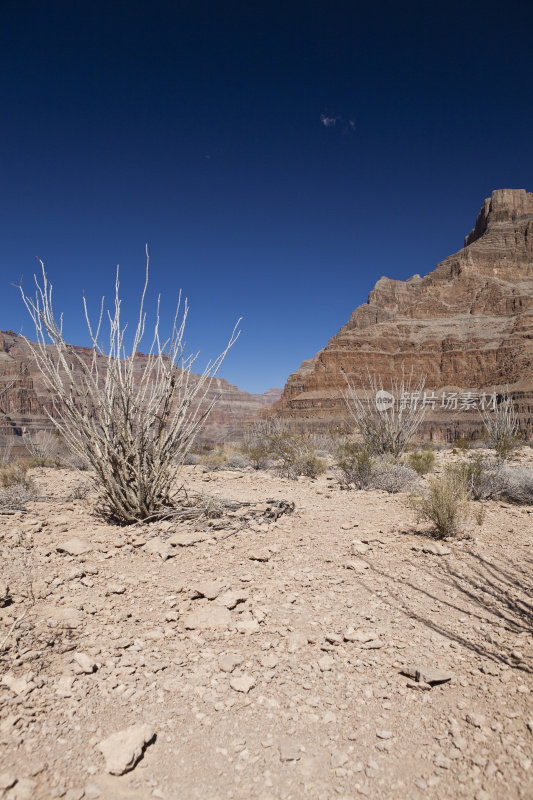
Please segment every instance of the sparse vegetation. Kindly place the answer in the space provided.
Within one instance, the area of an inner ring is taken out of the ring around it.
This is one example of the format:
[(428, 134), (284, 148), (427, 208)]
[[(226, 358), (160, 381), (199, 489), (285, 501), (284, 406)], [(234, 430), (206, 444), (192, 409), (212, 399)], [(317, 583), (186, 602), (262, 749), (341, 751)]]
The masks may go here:
[(52, 307), (52, 289), (42, 263), (42, 285), (38, 281), (35, 298), (28, 297), (20, 286), (23, 301), (35, 326), (37, 342), (26, 341), (54, 398), (54, 414), (50, 418), (73, 453), (88, 461), (108, 513), (119, 522), (127, 524), (164, 515), (175, 504), (176, 480), (188, 451), (216, 401), (206, 399), (210, 382), (238, 335), (235, 330), (223, 352), (196, 380), (190, 376), (195, 357), (185, 355), (183, 338), (188, 311), (187, 300), (180, 318), (179, 301), (170, 337), (162, 342), (159, 331), (159, 301), (157, 308), (152, 344), (143, 362), (139, 362), (139, 349), (145, 333), (146, 315), (144, 306), (148, 282), (148, 258), (147, 254), (146, 274), (132, 346), (126, 352), (125, 327), (121, 321), (121, 304), (117, 272), (114, 312), (108, 314), (110, 327), (108, 349), (101, 344), (103, 300), (97, 326), (92, 326), (84, 300), (85, 316), (92, 344), (92, 354), (87, 361), (64, 339), (61, 319), (57, 320)]
[(429, 488), (423, 494), (411, 495), (408, 503), (416, 510), (418, 522), (425, 521), (432, 523), (435, 533), (438, 538), (457, 536), (463, 525), (469, 519), (470, 509), (466, 481), (456, 470), (446, 469), (442, 477), (430, 479)]
[(385, 391), (381, 378), (368, 374), (367, 385), (361, 387), (362, 398), (356, 391), (345, 375), (346, 387), (343, 396), (347, 408), (354, 421), (366, 447), (372, 455), (380, 455), (389, 454), (395, 457), (400, 456), (406, 449), (418, 430), (424, 418), (426, 409), (422, 402), (422, 395), (425, 383), (423, 377), (414, 384), (412, 374), (407, 378), (402, 369), (402, 377), (398, 380), (394, 379), (389, 391)]
[(480, 412), (490, 447), (495, 448), (498, 458), (502, 461), (506, 460), (512, 452), (521, 442), (519, 423), (511, 395), (507, 392), (501, 396), (494, 410), (490, 411), (486, 409)]
[(15, 463), (0, 468), (0, 508), (21, 509), (25, 508), (26, 503), (36, 496), (36, 491), (32, 480), (28, 475), (28, 465), (24, 463)]
[(353, 485), (358, 489), (364, 489), (369, 485), (374, 465), (374, 459), (370, 453), (368, 448), (354, 441), (342, 444), (338, 449), (335, 464), (339, 480), (342, 486), (348, 488)]
[(392, 462), (382, 458), (376, 461), (370, 477), (370, 487), (384, 491), (393, 494), (406, 490), (418, 477), (416, 471), (409, 466)]
[(420, 475), (424, 475), (432, 471), (433, 471), (435, 463), (435, 454), (433, 450), (425, 449), (423, 450), (417, 450), (410, 452), (406, 460), (406, 462), (410, 468)]

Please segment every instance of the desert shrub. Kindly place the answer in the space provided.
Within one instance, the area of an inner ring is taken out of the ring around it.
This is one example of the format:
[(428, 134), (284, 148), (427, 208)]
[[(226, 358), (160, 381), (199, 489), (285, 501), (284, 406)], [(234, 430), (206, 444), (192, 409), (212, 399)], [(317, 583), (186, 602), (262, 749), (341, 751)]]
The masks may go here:
[(471, 440), (464, 436), (460, 436), (455, 440), (454, 445), (454, 449), (463, 452), (470, 451), (472, 444)]
[(414, 385), (412, 373), (407, 378), (402, 367), (402, 378), (393, 380), (389, 391), (385, 391), (381, 378), (368, 374), (366, 385), (362, 386), (363, 398), (358, 394), (345, 376), (346, 386), (343, 396), (347, 409), (353, 419), (366, 447), (372, 455), (392, 454), (396, 458), (404, 452), (417, 432), (425, 415), (426, 408), (421, 401), (425, 382), (423, 378)]
[(216, 471), (222, 469), (226, 469), (228, 466), (228, 453), (222, 448), (216, 448), (199, 457), (199, 463), (205, 467), (208, 471)]
[(397, 493), (406, 490), (418, 477), (417, 473), (413, 468), (409, 466), (381, 460), (377, 460), (374, 464), (369, 480), (369, 487), (379, 489), (391, 493)]
[(505, 499), (513, 503), (524, 505), (533, 505), (533, 468), (529, 467), (517, 467), (503, 466), (497, 473), (494, 480), (493, 491), (493, 496)]
[(407, 458), (407, 462), (408, 466), (420, 475), (426, 474), (434, 469), (435, 461), (435, 454), (433, 450), (426, 449), (422, 450), (417, 450), (410, 452)]
[(27, 473), (28, 467), (27, 463), (15, 463), (1, 468), (0, 469), (0, 507), (15, 509), (24, 508), (26, 503), (37, 495), (33, 482)]
[(27, 297), (20, 286), (22, 298), (35, 327), (37, 342), (26, 340), (54, 400), (54, 414), (49, 417), (72, 451), (89, 462), (106, 511), (120, 523), (128, 524), (165, 515), (175, 506), (176, 480), (186, 455), (216, 401), (207, 398), (210, 382), (239, 333), (234, 331), (224, 351), (197, 378), (190, 377), (196, 356), (185, 356), (184, 335), (189, 306), (186, 301), (180, 318), (180, 301), (169, 337), (161, 340), (159, 329), (159, 301), (157, 306), (152, 342), (147, 355), (139, 359), (141, 344), (145, 333), (146, 315), (144, 306), (148, 283), (148, 258), (147, 254), (146, 277), (130, 348), (126, 348), (126, 326), (122, 323), (118, 273), (115, 284), (114, 310), (107, 314), (110, 328), (107, 349), (102, 344), (103, 299), (98, 324), (92, 327), (84, 300), (84, 310), (93, 352), (84, 357), (64, 340), (61, 317), (57, 321), (52, 306), (52, 289), (42, 263), (42, 285), (36, 280), (36, 298)]
[(7, 488), (19, 485), (27, 486), (31, 484), (31, 479), (27, 476), (28, 467), (27, 463), (19, 462), (0, 468), (0, 488)]
[(265, 441), (245, 442), (242, 447), (242, 453), (245, 458), (248, 459), (254, 470), (264, 469), (268, 463), (270, 455), (270, 448), (268, 440), (263, 440)]
[(475, 500), (482, 500), (491, 498), (494, 494), (495, 482), (500, 468), (498, 463), (491, 459), (484, 456), (480, 453), (475, 453), (469, 460), (460, 462), (449, 466), (448, 469), (451, 473), (455, 474), (458, 480), (464, 482), (470, 497)]
[(369, 485), (374, 463), (374, 459), (370, 453), (369, 449), (359, 443), (353, 441), (344, 443), (338, 448), (336, 456), (335, 465), (338, 477), (340, 483), (347, 488), (354, 484), (357, 489), (364, 489)]
[(518, 418), (511, 395), (506, 391), (501, 397), (494, 410), (484, 410), (480, 412), (487, 436), (489, 445), (495, 449), (498, 457), (502, 461), (508, 458), (512, 451), (519, 446), (523, 439), (520, 435)]
[(232, 450), (227, 455), (227, 468), (237, 470), (243, 470), (250, 467), (250, 459), (245, 456), (244, 453)]
[(470, 511), (466, 481), (455, 471), (447, 469), (441, 477), (430, 479), (429, 486), (425, 493), (411, 496), (409, 503), (417, 512), (418, 521), (426, 521), (432, 523), (436, 534), (438, 538), (456, 536), (469, 517)]
[(308, 453), (302, 455), (298, 463), (299, 474), (310, 478), (314, 479), (326, 472), (326, 464), (323, 459), (312, 453)]

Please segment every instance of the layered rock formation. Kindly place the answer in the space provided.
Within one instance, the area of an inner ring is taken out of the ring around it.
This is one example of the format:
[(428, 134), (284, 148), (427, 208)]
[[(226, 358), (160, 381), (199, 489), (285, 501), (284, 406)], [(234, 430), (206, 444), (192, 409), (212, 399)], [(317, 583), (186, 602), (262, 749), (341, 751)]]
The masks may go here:
[[(461, 396), (469, 390), (477, 395), (478, 404), (488, 404), (490, 396), (510, 388), (524, 424), (531, 426), (533, 419), (533, 194), (522, 190), (495, 190), (484, 202), (474, 228), (466, 238), (464, 248), (447, 258), (422, 279), (418, 274), (406, 281), (381, 278), (369, 296), (368, 302), (355, 310), (348, 321), (320, 352), (289, 377), (280, 402), (274, 408), (275, 412), (291, 421), (294, 426), (315, 429), (345, 425), (346, 415), (340, 391), (344, 384), (343, 371), (354, 387), (364, 386), (369, 372), (382, 378), (385, 387), (401, 375), (402, 367), (417, 378), (424, 376), (426, 389), (435, 393), (438, 402), (428, 405), (424, 429), (428, 437), (450, 439), (480, 427), (479, 413), (471, 402), (461, 409)], [(446, 407), (448, 399), (454, 392), (459, 405)]]
[[(53, 412), (53, 400), (38, 370), (29, 348), (24, 339), (11, 331), (0, 331), (0, 446), (14, 445), (12, 455), (22, 455), (25, 451), (22, 441), (23, 430), (34, 432), (53, 428), (46, 412)], [(209, 401), (215, 396), (219, 398), (199, 438), (213, 442), (239, 439), (245, 422), (259, 411), (279, 400), (282, 389), (272, 389), (263, 394), (249, 394), (228, 383), (224, 378), (212, 378), (207, 397)], [(91, 350), (77, 346), (76, 351), (83, 357), (90, 358)], [(138, 355), (139, 371), (143, 369), (145, 356)]]

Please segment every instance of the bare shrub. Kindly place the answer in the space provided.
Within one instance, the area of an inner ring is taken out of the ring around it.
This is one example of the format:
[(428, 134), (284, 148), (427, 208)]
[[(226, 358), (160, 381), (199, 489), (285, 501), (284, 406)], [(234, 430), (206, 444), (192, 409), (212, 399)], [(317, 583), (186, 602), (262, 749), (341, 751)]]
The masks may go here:
[(530, 467), (517, 467), (503, 466), (498, 472), (495, 477), (492, 496), (505, 499), (510, 502), (522, 505), (533, 505), (533, 469)]
[(245, 431), (244, 438), (244, 442), (241, 449), (244, 456), (248, 459), (255, 470), (265, 469), (268, 465), (273, 456), (273, 446), (272, 442), (278, 437), (287, 432), (287, 427), (283, 421), (276, 419), (268, 418), (254, 421)]
[(476, 453), (467, 461), (463, 461), (449, 466), (448, 469), (456, 475), (458, 479), (465, 483), (469, 496), (475, 500), (483, 500), (488, 499), (494, 496), (496, 482), (498, 474), (501, 468), (500, 463), (494, 459), (488, 458), (480, 453)]
[(10, 437), (5, 437), (0, 446), (0, 464), (6, 465), (10, 463), (13, 446), (13, 436), (8, 436)]
[(239, 335), (235, 329), (224, 351), (195, 379), (190, 372), (197, 356), (185, 356), (183, 339), (188, 310), (187, 300), (180, 316), (180, 300), (168, 340), (161, 341), (159, 330), (159, 299), (151, 345), (143, 364), (138, 357), (145, 332), (146, 315), (144, 307), (148, 281), (148, 257), (147, 253), (146, 275), (131, 349), (126, 353), (125, 328), (121, 321), (118, 273), (116, 278), (114, 312), (108, 312), (109, 328), (109, 347), (104, 348), (100, 340), (104, 308), (103, 298), (96, 328), (92, 326), (84, 299), (84, 312), (92, 344), (91, 356), (86, 360), (63, 338), (62, 319), (56, 320), (52, 306), (52, 289), (42, 263), (42, 286), (35, 277), (37, 288), (35, 298), (28, 297), (20, 286), (22, 298), (35, 326), (37, 343), (26, 340), (54, 399), (54, 415), (50, 418), (73, 452), (88, 461), (94, 471), (94, 478), (103, 498), (105, 508), (116, 520), (127, 524), (163, 515), (175, 503), (174, 483), (195, 437), (216, 402), (206, 400), (211, 377), (216, 374), (226, 354)]
[(418, 476), (417, 472), (409, 466), (396, 463), (381, 459), (375, 462), (369, 480), (369, 487), (379, 489), (391, 493), (396, 493), (404, 491), (417, 480)]
[(198, 463), (204, 466), (208, 471), (216, 471), (222, 469), (226, 469), (228, 466), (228, 456), (226, 452), (223, 448), (215, 448), (207, 453), (200, 455)]
[(489, 445), (495, 449), (500, 460), (505, 460), (521, 441), (519, 434), (519, 422), (511, 395), (505, 391), (493, 412), (486, 409), (479, 411), (487, 434)]
[(435, 454), (433, 450), (424, 449), (426, 450), (417, 450), (410, 452), (407, 458), (407, 465), (419, 475), (424, 475), (432, 471), (433, 471), (435, 463)]
[(426, 381), (422, 378), (414, 384), (412, 374), (407, 378), (402, 367), (402, 378), (393, 379), (389, 392), (385, 390), (381, 378), (368, 373), (367, 383), (360, 388), (366, 398), (362, 399), (344, 375), (347, 389), (342, 393), (345, 404), (357, 427), (366, 447), (375, 455), (390, 454), (396, 457), (402, 454), (416, 433), (424, 418), (426, 409), (422, 402), (422, 393)]
[(353, 485), (358, 489), (364, 489), (369, 485), (374, 465), (374, 459), (367, 448), (356, 442), (345, 442), (338, 448), (335, 463), (337, 473), (339, 481), (344, 488), (349, 488)]
[(411, 496), (408, 503), (416, 510), (418, 522), (425, 521), (432, 523), (435, 533), (438, 538), (457, 536), (470, 514), (470, 508), (466, 483), (457, 472), (447, 469), (441, 477), (430, 479), (429, 488), (425, 493)]
[(32, 480), (27, 473), (28, 465), (21, 462), (0, 468), (0, 507), (12, 509), (24, 509), (27, 502), (36, 497), (36, 490)]
[(58, 454), (58, 436), (57, 432), (48, 430), (42, 430), (34, 432), (25, 430), (23, 434), (23, 443), (31, 457), (34, 466), (55, 466)]

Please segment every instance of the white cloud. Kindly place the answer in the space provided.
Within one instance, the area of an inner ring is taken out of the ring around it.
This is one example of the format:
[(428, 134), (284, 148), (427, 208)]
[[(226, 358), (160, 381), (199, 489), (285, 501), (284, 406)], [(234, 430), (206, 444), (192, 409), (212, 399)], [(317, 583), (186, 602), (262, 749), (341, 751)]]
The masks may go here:
[(321, 122), (326, 128), (335, 127), (336, 123), (337, 123), (338, 117), (330, 117), (323, 114), (320, 117)]

